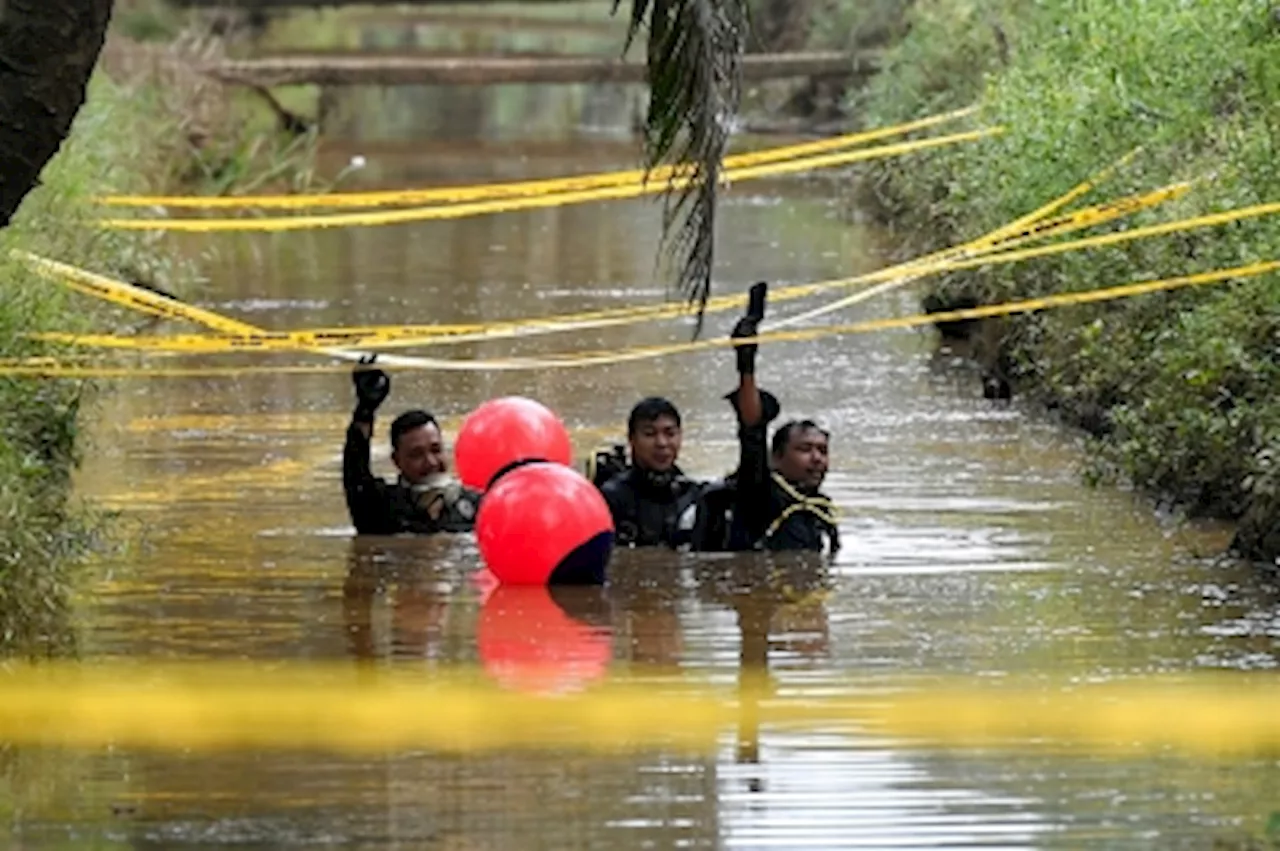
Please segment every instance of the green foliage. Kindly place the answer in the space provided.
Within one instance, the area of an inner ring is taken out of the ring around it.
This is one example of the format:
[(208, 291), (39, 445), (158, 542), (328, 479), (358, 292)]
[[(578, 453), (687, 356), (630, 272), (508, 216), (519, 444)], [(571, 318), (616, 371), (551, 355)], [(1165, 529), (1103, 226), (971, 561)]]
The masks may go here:
[(905, 0), (861, 0), (855, 3), (849, 2), (816, 4), (808, 45), (811, 49), (826, 50), (852, 50), (882, 47), (899, 41), (905, 33), (905, 20), (910, 3)]
[[(170, 287), (186, 273), (180, 265), (154, 259), (146, 237), (95, 230), (90, 220), (99, 213), (90, 200), (101, 193), (144, 190), (155, 166), (154, 147), (138, 144), (141, 139), (158, 140), (174, 126), (166, 116), (148, 110), (146, 101), (98, 76), (91, 85), (88, 102), (77, 118), (70, 137), (42, 174), (42, 184), (27, 197), (10, 227), (0, 232), (0, 359), (58, 354), (24, 335), (29, 331), (86, 329), (92, 321), (109, 322), (111, 314), (91, 311), (85, 299), (32, 274), (25, 265), (9, 257), (16, 248), (114, 275), (148, 280)], [(71, 637), (68, 602), (78, 559), (92, 539), (98, 519), (69, 501), (71, 473), (83, 448), (77, 415), (94, 388), (84, 382), (0, 378), (0, 651), (38, 653), (66, 650)]]
[[(1058, 0), (977, 4), (951, 0), (920, 0), (911, 13), (912, 32), (892, 51), (889, 69), (861, 99), (868, 123), (888, 123), (978, 101), (983, 123), (1005, 125), (1007, 132), (989, 142), (883, 166), (875, 182), (891, 213), (921, 235), (924, 249), (975, 236), (1036, 208), (1141, 145), (1141, 154), (1087, 199), (1090, 203), (1187, 179), (1204, 179), (1189, 196), (1131, 220), (1138, 225), (1280, 199), (1280, 161), (1275, 152), (1280, 94), (1280, 29), (1271, 2), (1240, 0), (1206, 3), (1154, 0), (1136, 4)], [(1200, 514), (1238, 518), (1250, 504), (1261, 452), (1280, 432), (1280, 405), (1275, 398), (1280, 302), (1280, 280), (1273, 276), (1232, 285), (1052, 311), (1011, 321), (1001, 348), (1018, 384), (1098, 435), (1096, 472), (1131, 481)], [(964, 291), (988, 302), (1173, 276), (1280, 257), (1280, 219), (1262, 218), (1205, 230), (952, 276), (933, 287), (942, 296)]]
[[(670, 2), (631, 0), (626, 46), (630, 47), (642, 30), (647, 29), (646, 65), (650, 96), (644, 131), (646, 163), (650, 168), (663, 163), (689, 163), (687, 184), (669, 183), (663, 219), (664, 244), (675, 271), (675, 289), (699, 306), (697, 329), (701, 330), (702, 310), (710, 294), (714, 262), (715, 220), (721, 165), (729, 140), (729, 120), (740, 106), (740, 60), (746, 44), (749, 11), (747, 0), (674, 0)], [(613, 0), (613, 10), (616, 14), (623, 0)]]
[(129, 38), (140, 42), (153, 41), (169, 41), (176, 37), (181, 30), (181, 23), (170, 6), (160, 3), (148, 3), (118, 10), (114, 20), (114, 26), (122, 34)]

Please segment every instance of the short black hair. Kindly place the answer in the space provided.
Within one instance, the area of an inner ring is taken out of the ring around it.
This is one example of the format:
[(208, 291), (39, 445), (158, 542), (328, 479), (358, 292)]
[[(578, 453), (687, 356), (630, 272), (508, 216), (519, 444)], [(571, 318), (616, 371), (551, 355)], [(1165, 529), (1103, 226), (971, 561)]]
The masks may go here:
[(438, 425), (436, 418), (429, 412), (419, 409), (415, 409), (404, 412), (393, 421), (390, 428), (390, 439), (393, 450), (397, 448), (400, 440), (403, 435), (415, 429), (429, 425)]
[(628, 435), (633, 436), (641, 424), (655, 421), (664, 416), (674, 419), (677, 426), (681, 426), (681, 417), (678, 410), (673, 403), (663, 397), (647, 397), (636, 404), (631, 411), (628, 420)]
[(830, 435), (828, 431), (819, 426), (816, 422), (807, 419), (798, 421), (794, 420), (784, 423), (773, 434), (771, 445), (771, 451), (774, 456), (779, 456), (785, 453), (793, 432), (798, 431), (816, 430), (829, 439)]

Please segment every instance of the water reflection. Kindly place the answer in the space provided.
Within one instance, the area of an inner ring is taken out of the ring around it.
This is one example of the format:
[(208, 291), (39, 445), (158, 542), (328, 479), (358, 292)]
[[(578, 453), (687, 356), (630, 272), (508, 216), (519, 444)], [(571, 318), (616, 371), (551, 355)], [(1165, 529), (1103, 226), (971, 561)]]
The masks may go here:
[[(343, 622), (350, 654), (357, 659), (367, 661), (388, 657), (407, 657), (419, 660), (439, 660), (444, 653), (450, 598), (453, 590), (433, 563), (415, 552), (406, 557), (407, 546), (396, 547), (394, 543), (361, 537), (352, 539), (348, 570), (342, 591)], [(375, 624), (375, 604), (383, 600), (389, 612), (387, 634), (380, 635), (382, 624)]]
[[(927, 752), (842, 727), (797, 730), (761, 721), (768, 699), (875, 693), (901, 676), (1040, 674), (1097, 679), (1160, 671), (1276, 665), (1277, 594), (1244, 566), (1203, 562), (1226, 538), (1214, 527), (1169, 528), (1127, 494), (1082, 488), (1074, 440), (1015, 405), (990, 406), (923, 334), (888, 334), (778, 345), (762, 356), (761, 382), (781, 389), (787, 416), (813, 416), (834, 430), (829, 490), (846, 515), (837, 562), (798, 557), (681, 558), (662, 553), (618, 552), (607, 590), (496, 589), (475, 581), (479, 558), (472, 538), (352, 540), (342, 498), (338, 459), (352, 392), (346, 375), (122, 383), (104, 402), (80, 490), (146, 528), (145, 545), (105, 563), (81, 607), (87, 657), (345, 659), (362, 668), (473, 666), (498, 687), (548, 692), (586, 688), (620, 672), (711, 681), (739, 697), (739, 723), (712, 754), (651, 749), (615, 757), (553, 752), (451, 756), (414, 752), (353, 759), (317, 754), (66, 753), (28, 749), (0, 752), (0, 798), (13, 808), (0, 827), (6, 846), (36, 849), (352, 847), (356, 849), (654, 847), (1203, 847), (1225, 834), (1260, 833), (1277, 793), (1273, 763), (1241, 761), (1220, 769), (1172, 759), (1106, 760), (1037, 751)], [(173, 240), (191, 253), (210, 252), (206, 305), (270, 328), (414, 321), (464, 322), (652, 302), (664, 295), (652, 267), (661, 207), (641, 200), (391, 228)], [(346, 92), (325, 155), (340, 164), (358, 152), (370, 161), (352, 189), (548, 176), (635, 165), (636, 149), (583, 128), (627, 121), (623, 100), (548, 89), (542, 94), (402, 91), (382, 99)], [(712, 478), (735, 462), (733, 419), (720, 398), (734, 383), (730, 358), (711, 354), (577, 372), (396, 375), (389, 408), (425, 405), (441, 415), (450, 434), (465, 412), (496, 394), (538, 396), (569, 422), (579, 453), (618, 436), (633, 401), (654, 392), (673, 397), (685, 414), (687, 469)], [(842, 221), (837, 178), (761, 182), (729, 193), (723, 212), (717, 291), (739, 290), (758, 278), (785, 283), (849, 276), (881, 266), (885, 235)], [(687, 324), (636, 325), (532, 342), (520, 351), (627, 346), (686, 337)], [(914, 296), (904, 292), (863, 305), (852, 319), (915, 311)], [(497, 343), (458, 349), (457, 356), (509, 354)], [(427, 128), (442, 130), (429, 142), (396, 143)], [(729, 318), (710, 316), (708, 331), (726, 331)], [(375, 466), (385, 464), (385, 438), (375, 445)]]

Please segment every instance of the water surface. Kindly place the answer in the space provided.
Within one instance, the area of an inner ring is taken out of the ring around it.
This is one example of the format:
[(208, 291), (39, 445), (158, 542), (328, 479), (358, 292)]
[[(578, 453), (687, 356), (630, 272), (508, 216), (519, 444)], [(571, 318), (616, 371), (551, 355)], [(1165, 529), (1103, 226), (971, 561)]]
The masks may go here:
[[(104, 401), (80, 487), (83, 494), (120, 512), (142, 544), (101, 564), (81, 606), (87, 659), (352, 660), (430, 672), (462, 664), (479, 666), (510, 687), (485, 632), (521, 618), (561, 618), (547, 642), (585, 678), (656, 669), (726, 685), (767, 671), (781, 696), (854, 694), (901, 679), (951, 676), (1107, 679), (1155, 673), (1275, 667), (1276, 593), (1248, 568), (1207, 558), (1225, 543), (1221, 528), (1172, 526), (1127, 493), (1083, 487), (1076, 438), (1022, 409), (981, 400), (974, 376), (927, 334), (899, 332), (769, 346), (761, 355), (760, 381), (781, 395), (787, 416), (818, 418), (834, 432), (829, 492), (843, 509), (843, 549), (833, 564), (792, 559), (773, 566), (748, 556), (709, 561), (620, 552), (610, 590), (587, 596), (482, 596), (470, 580), (479, 558), (470, 538), (354, 542), (344, 509), (339, 466), (342, 435), (354, 401), (346, 373), (121, 382)], [(1176, 754), (1107, 759), (1065, 742), (980, 751), (918, 748), (845, 729), (784, 729), (751, 723), (750, 716), (703, 757), (656, 748), (627, 756), (529, 752), (450, 756), (414, 751), (369, 758), (286, 752), (202, 755), (109, 749), (87, 753), (23, 748), (2, 752), (7, 846), (22, 849), (509, 848), (1206, 848), (1262, 835), (1279, 792), (1273, 760), (1202, 763)], [(208, 253), (204, 305), (264, 327), (497, 320), (661, 300), (666, 294), (653, 269), (661, 210), (654, 201), (626, 201), (387, 228), (173, 239), (184, 251)], [(348, 93), (325, 162), (368, 159), (352, 186), (395, 187), (550, 176), (634, 165), (626, 99), (605, 101), (604, 122), (582, 90), (490, 92), (454, 123), (458, 92)], [(734, 431), (724, 395), (735, 382), (731, 353), (713, 352), (588, 369), (523, 373), (396, 373), (383, 419), (409, 406), (430, 406), (453, 435), (462, 416), (482, 400), (512, 392), (540, 398), (570, 424), (579, 454), (620, 437), (627, 410), (643, 394), (668, 394), (686, 415), (685, 468), (712, 477), (734, 464)], [(841, 214), (848, 175), (819, 175), (735, 186), (723, 204), (716, 291), (843, 277), (885, 265), (894, 240)], [(689, 324), (668, 322), (434, 351), (454, 358), (604, 348), (688, 338)], [(849, 320), (916, 311), (915, 295), (900, 291), (835, 317)], [(182, 359), (185, 364), (316, 362), (312, 359)], [(379, 428), (375, 467), (390, 475), (384, 428)], [(726, 332), (735, 316), (711, 315), (709, 332)]]

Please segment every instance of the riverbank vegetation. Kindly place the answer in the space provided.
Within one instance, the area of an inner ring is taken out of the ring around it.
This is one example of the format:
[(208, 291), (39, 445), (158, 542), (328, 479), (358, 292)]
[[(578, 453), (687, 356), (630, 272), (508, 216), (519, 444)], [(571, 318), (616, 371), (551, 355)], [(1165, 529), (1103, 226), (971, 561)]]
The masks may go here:
[[(145, 32), (164, 32), (165, 42), (142, 43), (120, 31), (130, 20), (126, 3), (109, 39), (69, 138), (42, 172), (40, 185), (26, 197), (9, 227), (0, 232), (0, 360), (74, 355), (28, 339), (24, 332), (112, 327), (127, 329), (147, 320), (125, 311), (115, 312), (35, 275), (12, 251), (30, 252), (183, 296), (197, 283), (193, 263), (156, 249), (154, 236), (97, 230), (92, 222), (102, 211), (93, 201), (99, 195), (195, 189), (203, 192), (241, 190), (246, 186), (276, 185), (306, 172), (311, 150), (197, 75), (188, 59), (194, 50), (218, 50), (216, 40), (148, 25)], [(0, 652), (41, 653), (66, 651), (72, 643), (70, 603), (81, 558), (98, 537), (98, 518), (71, 500), (71, 474), (87, 447), (81, 432), (80, 417), (95, 388), (90, 383), (0, 376), (0, 613)]]
[[(143, 240), (93, 230), (93, 197), (102, 192), (146, 190), (157, 163), (154, 149), (138, 141), (157, 137), (166, 120), (151, 104), (100, 75), (91, 82), (87, 103), (75, 120), (71, 136), (43, 172), (40, 185), (25, 199), (11, 225), (0, 236), (0, 359), (58, 355), (49, 347), (26, 338), (23, 332), (86, 328), (85, 299), (37, 276), (10, 252), (27, 251), (123, 277), (168, 283), (174, 269), (154, 257)], [(70, 503), (70, 477), (82, 449), (77, 420), (92, 387), (82, 382), (0, 377), (0, 514), (5, 518), (0, 527), (0, 648), (31, 650), (64, 648), (68, 638), (68, 599), (76, 558), (88, 543), (89, 517)]]
[[(1187, 180), (1198, 182), (1186, 197), (1131, 220), (1135, 226), (1280, 199), (1280, 8), (1255, 0), (1194, 3), (1160, 0), (1139, 4), (1011, 0), (979, 4), (949, 0), (918, 0), (904, 10), (905, 35), (888, 49), (883, 72), (849, 99), (848, 110), (867, 125), (882, 125), (977, 102), (982, 124), (1006, 126), (1004, 135), (981, 144), (877, 164), (866, 186), (887, 219), (906, 236), (914, 253), (962, 241), (1019, 217), (1139, 147), (1141, 152), (1096, 191), (1091, 202)], [(1127, 482), (1195, 515), (1241, 520), (1236, 545), (1245, 556), (1271, 561), (1280, 556), (1280, 400), (1275, 391), (1280, 373), (1280, 275), (1224, 285), (1047, 312), (990, 323), (981, 333), (977, 352), (987, 372), (1091, 434), (1093, 479)], [(949, 276), (932, 282), (924, 295), (935, 303), (986, 303), (1193, 273), (1280, 258), (1280, 220), (1264, 217), (1215, 228)]]

